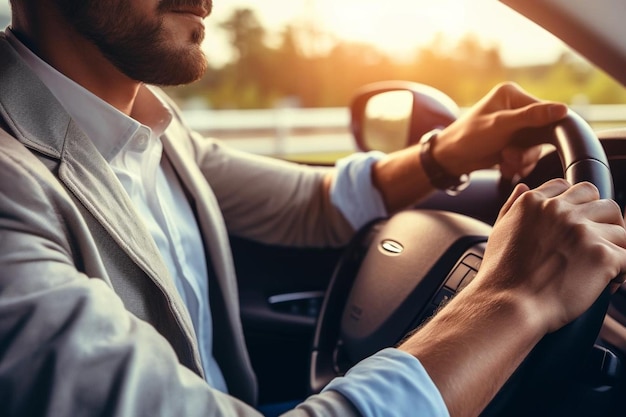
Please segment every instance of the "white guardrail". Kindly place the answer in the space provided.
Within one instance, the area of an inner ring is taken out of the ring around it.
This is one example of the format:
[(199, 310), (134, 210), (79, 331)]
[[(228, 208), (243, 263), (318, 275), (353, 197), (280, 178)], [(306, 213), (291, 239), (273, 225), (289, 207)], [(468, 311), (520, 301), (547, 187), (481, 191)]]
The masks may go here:
[[(233, 147), (254, 153), (278, 156), (303, 155), (314, 153), (348, 153), (356, 150), (349, 128), (350, 116), (348, 108), (316, 108), (312, 109), (288, 108), (253, 110), (184, 110), (184, 118), (190, 127), (206, 136), (216, 137), (226, 141)], [(626, 127), (626, 105), (592, 105), (588, 106), (573, 106), (574, 110), (587, 120), (595, 128), (601, 128), (619, 126), (621, 122)]]

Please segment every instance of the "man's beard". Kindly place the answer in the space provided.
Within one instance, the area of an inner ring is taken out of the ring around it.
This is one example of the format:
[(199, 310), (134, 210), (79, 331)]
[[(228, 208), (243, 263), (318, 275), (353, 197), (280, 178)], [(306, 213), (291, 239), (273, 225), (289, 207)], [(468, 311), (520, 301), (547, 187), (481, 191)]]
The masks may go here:
[(147, 17), (137, 12), (132, 5), (132, 0), (56, 0), (61, 12), (74, 27), (77, 32), (92, 42), (112, 64), (128, 77), (137, 81), (158, 85), (178, 85), (192, 82), (200, 78), (207, 69), (207, 62), (200, 45), (204, 37), (204, 28), (194, 29), (188, 42), (183, 46), (176, 46), (167, 39), (167, 32), (164, 28), (162, 14), (183, 6), (191, 6), (204, 5), (207, 11), (211, 10), (212, 0), (162, 0), (157, 7), (157, 17)]

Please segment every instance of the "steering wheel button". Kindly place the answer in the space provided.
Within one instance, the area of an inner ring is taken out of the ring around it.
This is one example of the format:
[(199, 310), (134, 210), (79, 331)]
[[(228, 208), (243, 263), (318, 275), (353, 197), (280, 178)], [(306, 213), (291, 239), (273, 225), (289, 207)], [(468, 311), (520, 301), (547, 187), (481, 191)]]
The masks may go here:
[(468, 272), (470, 272), (470, 268), (466, 265), (460, 263), (452, 272), (447, 279), (445, 283), (445, 286), (454, 291), (456, 291), (459, 285), (463, 280)]
[(478, 270), (480, 267), (482, 260), (480, 257), (472, 254), (469, 254), (464, 258), (462, 262), (466, 265), (467, 265), (473, 269)]
[(437, 307), (443, 307), (455, 294), (455, 292), (449, 290), (444, 288), (439, 291), (435, 296), (432, 301), (432, 304)]
[(465, 277), (462, 281), (457, 289), (457, 292), (459, 292), (465, 288), (475, 277), (477, 275), (477, 271), (473, 270), (470, 270), (470, 271)]

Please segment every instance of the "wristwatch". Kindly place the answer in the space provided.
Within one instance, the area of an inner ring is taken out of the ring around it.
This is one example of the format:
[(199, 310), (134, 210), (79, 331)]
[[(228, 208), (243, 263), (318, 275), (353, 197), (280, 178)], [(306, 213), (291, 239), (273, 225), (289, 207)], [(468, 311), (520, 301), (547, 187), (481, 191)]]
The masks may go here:
[(458, 177), (450, 174), (434, 159), (432, 152), (432, 145), (441, 129), (435, 129), (428, 132), (422, 136), (419, 142), (421, 147), (420, 150), (420, 159), (422, 167), (431, 184), (436, 188), (442, 190), (451, 195), (457, 195), (469, 185), (469, 177), (466, 173)]

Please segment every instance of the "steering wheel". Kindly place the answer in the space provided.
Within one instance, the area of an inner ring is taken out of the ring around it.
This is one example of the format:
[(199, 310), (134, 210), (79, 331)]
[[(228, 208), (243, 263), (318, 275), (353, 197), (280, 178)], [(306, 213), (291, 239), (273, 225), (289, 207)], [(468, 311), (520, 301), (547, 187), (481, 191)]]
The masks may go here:
[[(312, 347), (310, 366), (310, 391), (317, 393), (333, 378), (344, 373), (360, 360), (383, 348), (396, 345), (405, 335), (418, 326), (471, 281), (479, 268), (491, 226), (472, 218), (449, 212), (426, 210), (407, 210), (389, 218), (374, 221), (357, 232), (337, 265), (322, 305)], [(590, 353), (606, 313), (610, 295), (607, 288), (588, 311), (565, 327), (544, 337), (483, 412), (482, 416), (554, 415), (551, 407), (556, 407), (567, 393), (570, 382), (579, 377), (581, 365)], [(613, 184), (606, 154), (590, 126), (578, 115), (570, 110), (567, 117), (552, 126), (520, 132), (526, 136), (541, 135), (554, 145), (561, 160), (564, 177), (571, 183), (589, 181), (598, 188), (601, 198), (613, 198)]]

